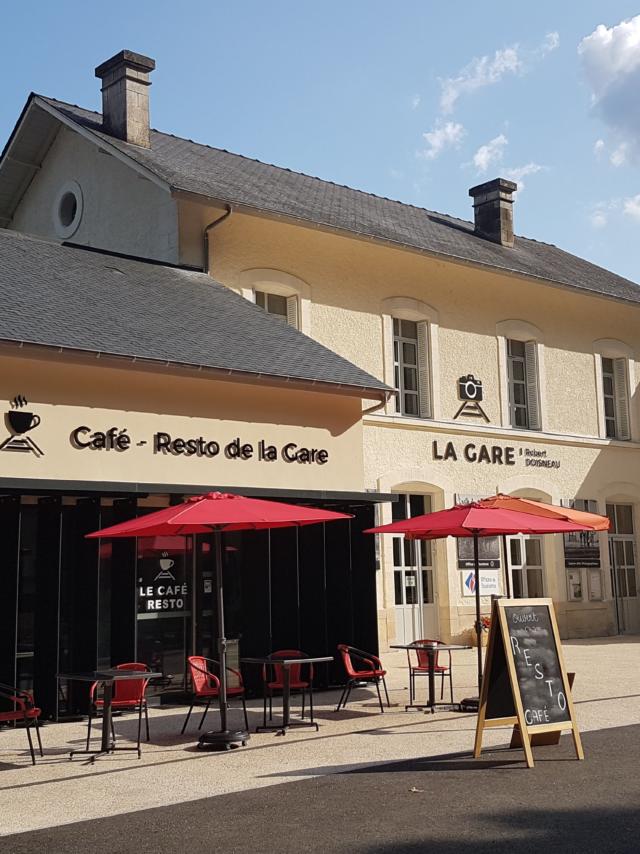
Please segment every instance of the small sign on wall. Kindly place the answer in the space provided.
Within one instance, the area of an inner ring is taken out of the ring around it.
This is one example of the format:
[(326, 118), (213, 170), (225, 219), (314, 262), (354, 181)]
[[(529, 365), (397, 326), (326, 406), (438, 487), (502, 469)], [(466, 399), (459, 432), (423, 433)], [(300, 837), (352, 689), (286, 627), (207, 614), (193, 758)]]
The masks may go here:
[[(499, 572), (498, 570), (485, 570), (481, 569), (479, 573), (480, 585), (480, 596), (501, 595)], [(474, 570), (466, 570), (461, 572), (463, 595), (470, 597), (475, 596), (475, 588), (476, 582)]]

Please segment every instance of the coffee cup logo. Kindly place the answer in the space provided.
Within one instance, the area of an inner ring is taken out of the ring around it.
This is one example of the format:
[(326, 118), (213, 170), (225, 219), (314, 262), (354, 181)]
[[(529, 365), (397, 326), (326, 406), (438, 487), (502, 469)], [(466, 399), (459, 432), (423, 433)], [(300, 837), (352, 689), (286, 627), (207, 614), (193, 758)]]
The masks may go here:
[(7, 427), (11, 435), (0, 444), (0, 451), (10, 451), (28, 453), (32, 453), (39, 457), (44, 453), (30, 436), (24, 435), (36, 428), (41, 422), (40, 416), (25, 409), (28, 402), (24, 396), (19, 395), (11, 401), (11, 409), (4, 415)]
[(154, 581), (161, 579), (171, 579), (175, 581), (175, 575), (170, 571), (176, 562), (173, 559), (169, 558), (167, 552), (163, 552), (159, 562), (161, 570), (155, 577)]
[(39, 416), (23, 410), (12, 410), (7, 413), (7, 418), (14, 434), (23, 434), (36, 427), (40, 424), (41, 420)]

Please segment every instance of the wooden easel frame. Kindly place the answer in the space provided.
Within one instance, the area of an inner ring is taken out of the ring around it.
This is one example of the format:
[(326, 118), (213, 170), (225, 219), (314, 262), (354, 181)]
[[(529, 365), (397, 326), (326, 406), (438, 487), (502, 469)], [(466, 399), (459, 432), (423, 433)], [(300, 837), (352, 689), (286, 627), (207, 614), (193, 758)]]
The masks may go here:
[[(571, 730), (577, 757), (580, 761), (585, 758), (575, 716), (575, 712), (556, 619), (552, 599), (542, 598), (540, 599), (497, 599), (493, 602), (490, 634), (485, 661), (486, 667), (482, 683), (474, 748), (474, 758), (480, 758), (484, 729), (516, 724), (519, 729), (527, 767), (533, 767), (534, 763), (531, 745), (531, 736), (540, 733)], [(548, 607), (553, 636), (555, 642), (569, 717), (568, 721), (545, 724), (527, 725), (519, 687), (510, 639), (505, 608), (523, 606), (527, 605)], [(494, 657), (494, 649), (498, 632), (502, 640), (515, 710), (515, 716), (486, 719), (491, 669)]]

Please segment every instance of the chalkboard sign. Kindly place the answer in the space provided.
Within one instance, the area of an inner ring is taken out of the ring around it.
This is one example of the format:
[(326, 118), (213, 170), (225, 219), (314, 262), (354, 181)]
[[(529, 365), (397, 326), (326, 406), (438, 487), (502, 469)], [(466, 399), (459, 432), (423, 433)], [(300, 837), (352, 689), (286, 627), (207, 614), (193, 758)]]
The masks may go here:
[(529, 727), (539, 724), (567, 722), (571, 720), (568, 708), (567, 693), (552, 626), (549, 607), (545, 605), (524, 605), (504, 607), (513, 659), (526, 722)]
[(526, 600), (500, 600), (494, 600), (490, 633), (480, 700), (474, 755), (480, 756), (483, 730), (488, 727), (518, 724), (528, 766), (533, 767), (530, 733), (571, 730), (578, 758), (583, 759), (581, 743), (575, 720), (568, 678), (564, 665), (552, 599)]

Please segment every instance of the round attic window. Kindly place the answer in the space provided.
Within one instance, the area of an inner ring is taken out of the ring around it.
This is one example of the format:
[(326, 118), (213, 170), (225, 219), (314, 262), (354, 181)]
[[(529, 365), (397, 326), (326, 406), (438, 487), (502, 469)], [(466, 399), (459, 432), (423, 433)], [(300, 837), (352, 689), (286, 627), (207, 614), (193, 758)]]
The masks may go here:
[(56, 234), (62, 238), (67, 239), (75, 233), (81, 221), (83, 210), (83, 200), (81, 188), (77, 182), (71, 181), (64, 184), (60, 189), (56, 197), (53, 208), (53, 217)]

